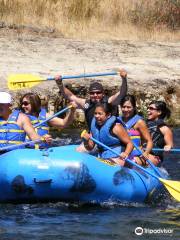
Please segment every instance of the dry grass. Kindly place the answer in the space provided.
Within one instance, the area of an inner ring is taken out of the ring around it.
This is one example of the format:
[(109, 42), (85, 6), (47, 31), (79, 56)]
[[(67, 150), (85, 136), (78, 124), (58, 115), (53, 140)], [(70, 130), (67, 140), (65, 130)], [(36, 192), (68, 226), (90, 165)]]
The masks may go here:
[(123, 39), (139, 39), (162, 40), (176, 40), (179, 38), (180, 16), (180, 0), (109, 0), (12, 0), (0, 0), (0, 20), (10, 24), (23, 25), (27, 25), (52, 28), (61, 33), (66, 37), (80, 38)]

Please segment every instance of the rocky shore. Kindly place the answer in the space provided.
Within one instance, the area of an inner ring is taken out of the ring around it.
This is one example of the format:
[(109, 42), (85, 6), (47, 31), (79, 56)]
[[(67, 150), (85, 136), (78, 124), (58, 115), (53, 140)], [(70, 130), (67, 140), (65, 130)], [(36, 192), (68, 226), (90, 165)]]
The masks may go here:
[[(138, 106), (145, 112), (147, 103), (152, 99), (163, 99), (167, 102), (171, 109), (173, 114), (171, 120), (171, 124), (180, 124), (180, 63), (179, 59), (180, 53), (180, 43), (176, 42), (140, 42), (120, 40), (108, 41), (89, 41), (60, 38), (49, 33), (44, 36), (38, 34), (23, 32), (11, 29), (0, 29), (0, 53), (1, 57), (0, 62), (0, 77), (1, 79), (0, 84), (1, 90), (8, 90), (7, 85), (7, 79), (9, 74), (14, 73), (26, 73), (35, 74), (45, 78), (59, 74), (64, 75), (71, 75), (87, 73), (104, 72), (115, 70), (119, 68), (125, 68), (128, 73), (128, 82), (129, 92), (135, 94), (138, 100)], [(40, 84), (33, 88), (21, 91), (12, 92), (16, 99), (21, 94), (28, 91), (35, 91), (40, 93), (41, 97), (50, 101), (49, 107), (51, 111), (57, 110), (59, 104), (63, 105), (63, 99), (59, 98), (58, 90), (54, 81), (49, 81)], [(90, 82), (95, 79), (77, 79), (73, 80), (63, 80), (74, 91), (81, 96), (85, 96)], [(121, 82), (120, 76), (110, 77), (96, 78), (96, 80), (101, 81), (109, 93), (117, 91)]]

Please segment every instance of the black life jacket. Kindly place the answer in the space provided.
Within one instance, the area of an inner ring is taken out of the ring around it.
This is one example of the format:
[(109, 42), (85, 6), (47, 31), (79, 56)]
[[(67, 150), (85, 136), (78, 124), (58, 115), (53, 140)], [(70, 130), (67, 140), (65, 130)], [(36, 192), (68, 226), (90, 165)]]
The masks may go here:
[[(87, 100), (86, 101), (84, 106), (85, 118), (89, 129), (89, 131), (91, 127), (91, 123), (94, 116), (95, 106), (96, 108), (96, 103), (91, 102), (91, 100), (89, 99)], [(113, 110), (112, 115), (114, 116), (118, 116), (118, 106), (113, 106)], [(105, 95), (101, 101), (101, 103), (108, 103), (108, 99), (110, 98), (106, 96)]]
[[(165, 145), (164, 136), (160, 130), (160, 129), (162, 126), (166, 126), (166, 125), (162, 119), (160, 119), (156, 121), (147, 121), (147, 125), (153, 141), (153, 148), (164, 148)], [(155, 151), (157, 152), (152, 152), (154, 155), (159, 156), (162, 160), (163, 158), (163, 152), (159, 152)]]

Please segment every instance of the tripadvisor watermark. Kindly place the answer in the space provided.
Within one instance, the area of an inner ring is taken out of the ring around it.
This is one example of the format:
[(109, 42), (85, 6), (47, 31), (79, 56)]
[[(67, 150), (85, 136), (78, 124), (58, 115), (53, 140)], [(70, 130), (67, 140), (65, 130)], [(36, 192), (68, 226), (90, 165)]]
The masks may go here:
[(167, 228), (156, 228), (152, 229), (148, 228), (136, 227), (134, 232), (136, 233), (134, 234), (141, 236), (139, 235), (148, 234), (157, 234), (162, 235), (160, 234), (165, 235), (172, 235), (173, 233), (173, 229)]

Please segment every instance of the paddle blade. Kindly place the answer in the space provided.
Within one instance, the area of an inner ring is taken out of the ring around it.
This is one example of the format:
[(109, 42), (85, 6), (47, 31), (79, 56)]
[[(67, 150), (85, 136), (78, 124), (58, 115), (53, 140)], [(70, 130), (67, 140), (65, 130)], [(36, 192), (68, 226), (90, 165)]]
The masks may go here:
[(180, 202), (180, 182), (178, 181), (168, 180), (160, 178), (159, 179), (164, 185), (169, 192), (174, 198), (175, 199), (179, 202)]
[(11, 90), (17, 90), (26, 88), (30, 88), (35, 86), (40, 83), (40, 82), (44, 80), (45, 79), (40, 78), (39, 76), (28, 74), (11, 74), (13, 75), (9, 75), (8, 80), (8, 88)]

